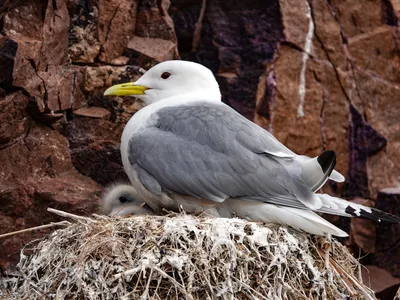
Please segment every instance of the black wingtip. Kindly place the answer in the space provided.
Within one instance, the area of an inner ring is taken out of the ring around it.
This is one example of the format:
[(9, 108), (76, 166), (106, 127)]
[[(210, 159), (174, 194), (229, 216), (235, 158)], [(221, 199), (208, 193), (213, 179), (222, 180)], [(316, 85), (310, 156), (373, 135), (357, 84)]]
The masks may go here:
[(336, 155), (334, 151), (330, 150), (326, 150), (317, 157), (317, 160), (322, 169), (324, 173), (324, 174), (328, 174), (328, 176), (330, 175), (336, 164)]
[[(384, 212), (377, 209), (372, 209), (372, 215), (374, 215), (374, 217), (378, 219), (377, 221), (379, 222), (384, 221), (392, 223), (399, 223), (400, 225), (400, 217), (393, 215), (389, 213)], [(370, 215), (371, 214), (363, 210), (361, 210), (361, 215), (368, 214)]]
[(355, 217), (361, 217), (359, 218), (369, 219), (374, 221), (379, 222), (383, 221), (393, 223), (399, 223), (400, 225), (400, 217), (381, 211), (377, 209), (371, 208), (371, 212), (369, 212), (363, 209), (360, 209), (359, 213), (357, 214), (355, 209), (351, 206), (347, 206), (345, 210), (345, 212)]

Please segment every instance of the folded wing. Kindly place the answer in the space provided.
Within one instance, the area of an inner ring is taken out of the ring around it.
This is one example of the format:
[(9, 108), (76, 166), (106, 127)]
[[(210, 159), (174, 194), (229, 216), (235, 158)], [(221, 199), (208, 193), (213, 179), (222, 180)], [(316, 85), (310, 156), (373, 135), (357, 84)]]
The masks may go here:
[[(164, 108), (157, 111), (154, 124), (134, 134), (129, 142), (129, 161), (136, 170), (143, 185), (152, 192), (171, 191), (190, 196), (221, 202), (230, 197), (240, 197), (253, 198), (261, 201), (285, 205), (285, 201), (298, 202), (311, 209), (319, 209), (323, 202), (316, 196), (304, 177), (303, 159), (287, 148), (265, 130), (245, 118), (229, 107), (221, 103), (204, 102)], [(327, 173), (322, 175), (327, 179), (332, 169)]]

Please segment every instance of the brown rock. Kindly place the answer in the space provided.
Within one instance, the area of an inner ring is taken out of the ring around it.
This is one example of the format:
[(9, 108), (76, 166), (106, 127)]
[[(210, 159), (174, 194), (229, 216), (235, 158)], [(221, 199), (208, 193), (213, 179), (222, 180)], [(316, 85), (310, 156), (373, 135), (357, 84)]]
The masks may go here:
[(92, 23), (87, 26), (83, 28), (77, 26), (72, 29), (72, 33), (74, 37), (74, 42), (69, 48), (69, 55), (73, 63), (94, 63), (96, 58), (99, 56), (101, 46), (100, 43), (96, 37), (94, 37), (94, 32), (96, 32), (96, 27), (94, 23)]
[[(371, 260), (371, 263), (390, 272), (394, 277), (400, 277), (400, 262), (398, 258), (400, 257), (400, 246), (399, 242), (400, 230), (400, 224), (395, 224), (384, 222), (378, 224), (377, 229), (376, 253)], [(393, 187), (391, 188), (386, 188), (379, 191), (376, 201), (376, 208), (395, 215), (400, 216), (400, 187)]]
[[(320, 100), (321, 102), (321, 117), (320, 121), (321, 137), (324, 149), (330, 149), (335, 151), (337, 155), (337, 164), (335, 168), (343, 174), (346, 175), (348, 171), (348, 166), (350, 158), (348, 141), (349, 131), (349, 104), (345, 93), (342, 88), (342, 83), (336, 78), (335, 74), (336, 70), (324, 62), (318, 62), (315, 60), (311, 60), (310, 65), (310, 69), (312, 69), (316, 82), (319, 82), (322, 93)], [(306, 73), (306, 82), (311, 82), (311, 86), (313, 86), (313, 82)], [(307, 105), (308, 100), (307, 91), (306, 89), (305, 105)], [(311, 87), (311, 94), (315, 93)]]
[(14, 78), (13, 83), (14, 86), (20, 87), (27, 91), (30, 95), (35, 98), (37, 105), (38, 110), (42, 112), (45, 110), (45, 101), (44, 103), (45, 88), (43, 83), (43, 79), (37, 75), (36, 65), (32, 64), (33, 60), (27, 59), (23, 52), (28, 51), (29, 46), (23, 43), (24, 42), (19, 42), (16, 56), (14, 65), (13, 78)]
[(110, 116), (110, 112), (107, 110), (103, 108), (99, 107), (85, 107), (73, 111), (74, 114), (80, 116), (90, 117), (95, 118), (106, 118)]
[[(231, 106), (247, 118), (253, 120), (256, 106), (257, 88), (261, 77), (265, 72), (266, 66), (274, 57), (277, 52), (278, 42), (284, 40), (279, 5), (278, 1), (267, 2), (256, 0), (250, 6), (244, 1), (228, 2), (219, 0), (207, 2), (203, 18), (201, 16), (202, 4), (195, 6), (196, 2), (176, 2), (174, 19), (180, 22), (176, 25), (178, 40), (182, 41), (184, 46), (182, 49), (188, 49), (185, 55), (186, 59), (197, 61), (210, 68), (217, 76), (224, 102)], [(197, 9), (198, 17), (194, 16), (193, 8)], [(200, 27), (196, 24), (198, 20), (202, 23)], [(192, 36), (188, 35), (193, 27)], [(186, 12), (182, 11), (186, 7), (188, 7)], [(192, 48), (197, 50), (192, 53)]]
[[(29, 198), (33, 192), (33, 188), (29, 185), (25, 186), (20, 186), (16, 184), (12, 185), (0, 185), (0, 201), (1, 207), (0, 214), (3, 216), (7, 216), (16, 219), (22, 216), (32, 209), (33, 205), (32, 199)], [(0, 229), (0, 232), (3, 233), (9, 232), (16, 229), (11, 229), (16, 227), (18, 231), (20, 228), (21, 230), (20, 226), (12, 226), (17, 224), (2, 224), (3, 225)]]
[(66, 62), (68, 51), (68, 35), (70, 20), (66, 4), (64, 0), (53, 0), (47, 2), (47, 6), (44, 19), (43, 30), (43, 44), (41, 50), (41, 61), (39, 67), (40, 70), (46, 70), (48, 65), (61, 65)]
[(375, 28), (374, 30), (353, 37), (348, 39), (348, 49), (350, 57), (353, 63), (357, 65), (357, 67), (365, 71), (373, 72), (375, 76), (378, 76), (387, 80), (397, 83), (400, 81), (400, 59), (398, 49), (396, 52), (396, 44), (400, 44), (400, 39), (397, 38), (392, 27), (386, 25)]
[(256, 104), (253, 122), (264, 128), (271, 132), (272, 123), (268, 120), (271, 120), (271, 113), (275, 107), (272, 107), (276, 96), (276, 80), (274, 66), (272, 63), (267, 65), (265, 72), (261, 76), (257, 88), (256, 100)]
[(0, 148), (4, 148), (4, 144), (13, 143), (16, 139), (21, 138), (25, 135), (28, 129), (29, 120), (26, 117), (26, 111), (25, 111), (29, 101), (28, 97), (24, 95), (20, 92), (18, 92), (7, 95), (5, 99), (0, 99)]
[(109, 121), (95, 118), (75, 118), (67, 123), (64, 129), (63, 133), (67, 138), (71, 140), (71, 149), (88, 146), (93, 148), (110, 147), (110, 149), (118, 147), (124, 126), (121, 124), (115, 124)]
[(378, 153), (368, 159), (367, 167), (369, 179), (369, 186), (373, 197), (375, 198), (378, 190), (385, 187), (399, 185), (399, 179), (397, 174), (400, 174), (400, 158), (397, 154), (400, 146), (400, 137), (398, 133), (400, 130), (400, 125), (397, 119), (400, 112), (400, 102), (392, 99), (400, 99), (400, 88), (392, 83), (376, 77), (364, 71), (356, 70), (355, 74), (359, 91), (362, 99), (366, 117), (369, 124), (389, 141), (384, 151)]
[[(3, 272), (11, 271), (15, 270), (15, 267), (18, 262), (20, 250), (25, 246), (27, 242), (31, 241), (31, 239), (36, 237), (40, 238), (36, 232), (34, 233), (28, 233), (12, 236), (8, 238), (4, 238), (0, 240), (0, 246), (2, 250), (0, 253), (0, 267)], [(22, 219), (16, 216), (8, 216), (2, 212), (0, 212), (0, 234), (7, 233), (27, 228), (25, 223), (20, 221), (18, 222), (16, 221)], [(10, 202), (14, 201), (14, 197), (8, 200)], [(2, 197), (0, 194), (0, 201), (2, 204)], [(16, 194), (17, 197), (21, 195)]]
[(168, 14), (167, 11), (170, 5), (168, 0), (157, 1), (153, 0), (146, 0), (144, 1), (140, 1), (137, 9), (135, 35), (129, 42), (127, 49), (124, 52), (124, 56), (129, 57), (129, 63), (139, 65), (147, 69), (159, 62), (170, 59), (178, 59), (179, 55), (177, 49), (177, 41), (172, 20)]
[(42, 211), (40, 211), (36, 205), (35, 210), (39, 215), (46, 215), (46, 204), (51, 206), (53, 208), (64, 210), (81, 215), (85, 214), (98, 212), (99, 208), (99, 197), (103, 189), (91, 179), (79, 173), (74, 169), (72, 169), (67, 172), (60, 174), (60, 176), (53, 178), (48, 177), (36, 185), (34, 194), (35, 204), (40, 204)]
[(59, 113), (49, 112), (51, 113), (47, 113), (35, 114), (34, 116), (35, 120), (41, 121), (40, 122), (48, 125), (52, 125), (53, 129), (57, 127), (57, 123), (62, 120), (65, 120), (66, 114), (65, 112)]
[(0, 144), (2, 145), (12, 143), (19, 138), (22, 138), (25, 133), (27, 132), (29, 124), (29, 122), (26, 118), (22, 120), (16, 120), (9, 124), (1, 124), (0, 127)]
[(368, 179), (367, 164), (368, 159), (372, 157), (382, 150), (387, 144), (387, 139), (378, 132), (368, 123), (363, 115), (354, 105), (350, 105), (350, 119), (349, 142), (349, 146), (351, 150), (351, 159), (349, 162), (349, 169), (344, 192), (346, 197), (359, 197), (368, 199), (371, 198)]
[(116, 58), (111, 61), (111, 64), (114, 65), (120, 66), (127, 65), (129, 61), (129, 58), (125, 56), (121, 56)]
[(346, 37), (349, 38), (364, 33), (368, 32), (384, 24), (382, 16), (383, 16), (384, 12), (382, 1), (375, 0), (371, 1), (367, 0), (354, 1), (350, 0), (331, 0), (330, 4), (340, 24), (341, 30)]
[(139, 110), (144, 107), (144, 103), (136, 98), (132, 97), (113, 97), (112, 103), (113, 111), (111, 118), (114, 122), (122, 124), (126, 124), (133, 115), (135, 113)]
[[(48, 223), (61, 219), (46, 212), (47, 207), (54, 207), (81, 214), (95, 212), (98, 204), (98, 198), (101, 188), (90, 179), (80, 174), (73, 168), (67, 139), (54, 130), (39, 124), (33, 123), (27, 136), (0, 150), (0, 159), (3, 163), (0, 168), (0, 233), (3, 233)], [(50, 231), (48, 230), (14, 236), (0, 241), (0, 246), (2, 250), (0, 254), (0, 264), (8, 267), (10, 262), (16, 263), (19, 255), (19, 249), (33, 238), (39, 238)], [(14, 114), (17, 119), (24, 116), (20, 109), (27, 103), (21, 92), (10, 95), (6, 114), (3, 118), (10, 118)], [(4, 220), (12, 221), (9, 224)]]
[(112, 85), (113, 81), (117, 81), (126, 69), (126, 67), (119, 67), (103, 66), (98, 67), (88, 67), (86, 73), (85, 90), (89, 92), (93, 91), (98, 88), (107, 87)]
[(201, 35), (205, 26), (203, 24), (207, 7), (207, 3), (201, 0), (196, 0), (192, 1), (173, 1), (168, 9), (168, 13), (173, 20), (175, 33), (177, 37), (178, 42), (179, 54), (183, 59), (187, 60), (194, 57), (195, 54), (201, 40)]
[(5, 87), (10, 86), (12, 82), (13, 78), (14, 61), (17, 50), (18, 44), (14, 41), (6, 37), (0, 37), (0, 65), (2, 66), (0, 72), (0, 86)]
[(5, 99), (0, 99), (0, 123), (4, 124), (7, 123), (24, 118), (26, 116), (25, 109), (27, 106), (29, 101), (28, 97), (24, 95), (21, 91), (17, 92), (6, 95)]
[[(55, 1), (49, 1), (44, 14), (42, 1), (36, 1), (32, 0), (27, 2), (24, 6), (19, 7), (7, 13), (4, 19), (4, 29), (5, 33), (14, 38), (18, 44), (18, 48), (15, 59), (13, 74), (13, 85), (24, 88), (28, 93), (36, 99), (38, 110), (44, 112), (46, 105), (45, 101), (47, 89), (43, 84), (45, 79), (40, 76), (47, 77), (43, 72), (47, 71), (47, 65), (54, 65), (63, 64), (66, 60), (68, 40), (69, 18), (68, 11), (64, 1), (59, 0)], [(50, 109), (54, 110), (53, 99), (50, 99)], [(26, 26), (23, 24), (34, 24), (34, 26)], [(50, 92), (50, 98), (53, 98)]]
[(103, 62), (114, 64), (114, 60), (121, 56), (129, 41), (134, 35), (135, 30), (138, 1), (130, 1), (126, 0), (120, 1), (105, 1), (101, 0), (91, 5), (83, 5), (74, 2), (70, 4), (72, 15), (73, 25), (71, 31), (69, 53), (72, 61), (80, 63), (94, 63), (97, 59)]
[(99, 40), (102, 46), (101, 53), (99, 59), (105, 62), (110, 62), (114, 59), (122, 55), (124, 49), (127, 45), (129, 40), (133, 37), (135, 31), (137, 7), (139, 1), (119, 0), (105, 1), (107, 0), (99, 0), (98, 4), (99, 20), (98, 26), (99, 36)]
[[(50, 207), (63, 210), (80, 215), (87, 215), (98, 211), (99, 199), (102, 188), (95, 183), (90, 179), (80, 174), (72, 168), (69, 172), (65, 172), (54, 178), (48, 177), (41, 181), (32, 182), (28, 183), (23, 186), (4, 189), (0, 187), (0, 203), (2, 207), (0, 210), (0, 234), (50, 223), (51, 222), (59, 221), (63, 219), (46, 211)], [(8, 269), (13, 269), (13, 265), (18, 261), (19, 251), (24, 245), (33, 239), (38, 239), (53, 231), (55, 229), (47, 229), (23, 234), (19, 234), (0, 240), (0, 245), (2, 249), (0, 256), (0, 266), (4, 267)]]
[[(4, 17), (4, 33), (11, 38), (17, 43), (17, 51), (15, 55), (13, 72), (12, 76), (13, 80), (12, 85), (22, 88), (35, 98), (38, 110), (43, 111), (45, 107), (44, 98), (45, 91), (42, 79), (36, 75), (41, 58), (42, 37), (43, 22), (44, 18), (42, 1), (34, 0), (30, 0), (23, 5), (7, 12)], [(28, 26), (25, 24), (32, 24), (32, 26)]]
[(398, 0), (389, 0), (389, 2), (391, 5), (395, 15), (398, 18), (396, 19), (400, 19), (400, 1)]
[(98, 36), (98, 11), (97, 6), (86, 5), (84, 3), (77, 1), (70, 1), (68, 4), (72, 22), (71, 26), (69, 39), (70, 41), (69, 52), (69, 56), (72, 62), (79, 63), (94, 63), (100, 52), (101, 45)]
[(0, 18), (3, 18), (4, 14), (8, 11), (14, 9), (14, 8), (19, 6), (25, 2), (24, 0), (5, 0), (1, 2), (0, 7)]
[(291, 42), (296, 45), (300, 48), (303, 48), (305, 43), (306, 37), (309, 27), (311, 15), (311, 9), (307, 0), (301, 0), (303, 1), (298, 1), (295, 6), (291, 1), (280, 1), (280, 7), (282, 14), (282, 21), (286, 40)]
[(358, 90), (357, 80), (355, 75), (354, 70), (356, 66), (352, 64), (347, 53), (348, 64), (345, 70), (340, 69), (336, 69), (337, 75), (338, 80), (349, 103), (355, 107), (361, 114), (364, 114), (364, 110), (362, 102), (363, 101), (360, 94)]
[(39, 63), (39, 59), (40, 55), (39, 52), (41, 45), (41, 41), (30, 41), (26, 42), (23, 40), (18, 40), (18, 47), (15, 58), (14, 63), (13, 76), (13, 80), (12, 85), (18, 87), (23, 88), (28, 94), (34, 98), (36, 103), (37, 109), (42, 113), (45, 109), (45, 104), (44, 100), (45, 96), (45, 89), (43, 79), (38, 76), (37, 71), (37, 63)]
[[(395, 164), (393, 160), (397, 158), (390, 155), (388, 149), (386, 149), (369, 158), (367, 164), (367, 169), (369, 182), (369, 186), (372, 198), (376, 198), (378, 192), (380, 188), (384, 188), (392, 185), (398, 185), (400, 179), (399, 178), (400, 170), (399, 166)], [(392, 148), (391, 152), (397, 148), (393, 149), (394, 145), (389, 142), (387, 148)]]
[(121, 161), (119, 144), (123, 128), (123, 124), (116, 124), (103, 119), (93, 118), (74, 118), (72, 121), (67, 123), (63, 130), (63, 134), (67, 137), (70, 142), (72, 160), (75, 167), (80, 173), (90, 177), (100, 184), (108, 184), (120, 180), (128, 180), (123, 169)]
[(375, 294), (377, 299), (391, 299), (398, 300), (396, 297), (396, 295), (399, 289), (400, 285), (399, 283), (396, 284), (391, 286), (378, 293)]
[(331, 8), (329, 2), (325, 1), (313, 0), (311, 5), (312, 9), (312, 15), (315, 29), (313, 42), (315, 53), (320, 59), (328, 60), (335, 68), (342, 69), (346, 69), (347, 65), (347, 59), (342, 40), (340, 24), (338, 23), (335, 15)]
[(60, 66), (49, 66), (46, 72), (39, 71), (38, 75), (43, 79), (46, 91), (47, 99), (47, 108), (52, 112), (74, 108), (79, 108), (84, 100), (82, 90), (85, 73), (85, 68), (81, 67), (68, 67), (68, 68)]
[[(44, 9), (42, 1), (36, 0), (31, 0), (24, 3), (25, 4), (9, 11), (4, 17), (4, 29), (5, 34), (15, 40), (18, 45), (14, 61), (13, 78), (12, 85), (22, 88), (35, 98), (38, 111), (44, 111), (45, 107), (44, 98), (45, 91), (43, 81), (37, 74), (39, 64), (40, 66), (43, 32)], [(32, 26), (28, 26), (25, 24), (32, 24)]]
[[(304, 9), (297, 10), (286, 3), (289, 15), (304, 15), (297, 18), (288, 18), (284, 32), (291, 32), (287, 39), (297, 45), (304, 51), (309, 27), (313, 25), (311, 54), (322, 61), (310, 57), (303, 62), (304, 54), (296, 55), (297, 63), (295, 74), (300, 77), (301, 68), (306, 63), (305, 82), (304, 111), (304, 118), (314, 118), (314, 121), (298, 119), (299, 124), (304, 123), (307, 127), (297, 132), (307, 132), (307, 137), (302, 136), (300, 141), (293, 140), (293, 149), (298, 148), (298, 144), (307, 144), (300, 148), (300, 153), (308, 153), (308, 155), (318, 155), (322, 149), (331, 149), (337, 152), (337, 169), (346, 175), (349, 158), (349, 150), (345, 139), (348, 134), (348, 124), (349, 107), (347, 101), (346, 88), (343, 92), (343, 84), (337, 76), (340, 68), (345, 69), (347, 64), (339, 25), (328, 3), (321, 1), (304, 2)], [(294, 89), (291, 95), (286, 99), (292, 99), (292, 110), (291, 115), (297, 115), (300, 107), (300, 78), (290, 79), (277, 88), (280, 92), (285, 85)], [(311, 18), (305, 19), (306, 28), (300, 27), (296, 20), (303, 18), (309, 13)], [(301, 29), (303, 38), (300, 43), (295, 41), (301, 38), (295, 35)], [(311, 107), (315, 111), (307, 112), (307, 107)], [(278, 69), (276, 69), (277, 80), (279, 85)], [(310, 129), (319, 127), (320, 132)], [(314, 141), (307, 145), (308, 141)], [(283, 125), (280, 130), (284, 131)], [(317, 146), (321, 141), (322, 145)]]
[(149, 68), (157, 63), (168, 60), (176, 59), (176, 45), (174, 42), (157, 38), (151, 38), (141, 37), (135, 36), (129, 43), (125, 51), (125, 55), (129, 57), (130, 61), (134, 61), (145, 68)]
[[(366, 265), (361, 270), (363, 281), (366, 285), (372, 289), (376, 294), (394, 285), (400, 284), (400, 278), (396, 278), (392, 276), (389, 272), (385, 270), (372, 265)], [(382, 299), (384, 298), (379, 298)]]
[[(386, 80), (397, 81), (398, 66), (398, 55), (394, 48), (397, 42), (392, 30), (389, 26), (382, 26), (383, 22), (381, 16), (383, 4), (378, 1), (372, 1), (365, 5), (332, 1), (331, 4), (319, 1), (311, 1), (310, 5), (315, 29), (312, 50), (311, 54), (326, 62), (315, 64), (313, 57), (308, 60), (305, 79), (306, 90), (305, 101), (305, 110), (311, 94), (315, 94), (317, 89), (322, 89), (322, 93), (315, 95), (322, 100), (320, 129), (324, 147), (335, 150), (338, 154), (338, 169), (345, 174), (348, 168), (349, 156), (349, 148), (347, 143), (348, 129), (349, 103), (354, 104), (362, 114), (367, 107), (362, 102), (369, 98), (376, 103), (370, 91), (367, 95), (361, 87), (359, 76), (352, 69), (364, 68), (374, 72)], [(298, 84), (300, 80), (293, 77), (285, 81), (280, 85), (280, 75), (288, 76), (285, 71), (280, 72), (279, 66), (287, 52), (282, 46), (275, 67), (275, 74), (277, 85), (276, 100), (274, 104), (275, 110), (271, 115), (274, 121), (270, 126), (279, 137), (290, 147), (300, 147), (300, 154), (304, 151), (310, 154), (311, 150), (304, 150), (307, 146), (316, 147), (312, 145), (301, 145), (300, 141), (289, 142), (290, 130), (284, 131), (284, 119), (288, 120), (287, 127), (292, 128), (299, 128), (298, 124), (294, 125), (292, 121), (296, 111), (294, 105), (286, 102), (282, 107), (282, 115), (280, 111), (281, 91), (285, 88), (284, 98), (289, 99), (299, 99), (295, 93), (288, 95), (287, 91)], [(310, 21), (307, 17), (307, 2), (303, 1), (299, 9), (284, 1), (281, 3), (286, 39), (290, 42), (289, 46), (295, 48), (292, 44), (299, 48), (304, 50), (305, 38)], [(287, 61), (292, 73), (298, 75), (300, 71), (300, 66), (295, 67), (294, 60), (302, 60), (302, 54), (296, 58), (292, 57)], [(350, 28), (347, 23), (351, 17), (354, 22), (359, 18), (356, 14), (363, 15), (361, 24), (356, 23), (357, 28)], [(388, 175), (379, 174), (376, 179), (394, 185), (394, 180), (388, 180)], [(349, 30), (348, 48), (349, 58), (343, 43), (347, 43), (346, 35), (342, 38), (344, 30)], [(381, 134), (390, 139), (377, 125), (368, 118), (368, 122)], [(318, 133), (308, 130), (293, 130), (298, 134), (305, 131), (312, 137)], [(309, 67), (315, 75), (316, 82), (309, 78)], [(378, 160), (383, 154), (378, 154), (377, 158), (371, 157), (370, 161)], [(396, 173), (392, 164), (390, 174)], [(282, 134), (276, 131), (275, 125), (279, 127)], [(377, 45), (382, 48), (381, 52), (376, 50)], [(303, 20), (302, 24), (296, 24), (297, 20)], [(285, 111), (286, 107), (291, 107), (291, 111)], [(311, 138), (303, 138), (305, 143)], [(390, 164), (382, 162), (386, 167)], [(365, 15), (374, 17), (368, 19)], [(377, 107), (373, 112), (379, 112)], [(282, 126), (275, 123), (281, 122)], [(369, 171), (370, 176), (375, 176)], [(316, 122), (312, 126), (318, 126)], [(351, 60), (352, 64), (347, 63)]]
[(42, 125), (33, 123), (31, 127), (28, 136), (21, 140), (4, 149), (0, 150), (0, 161), (2, 161), (2, 172), (0, 172), (0, 182), (6, 183), (8, 182), (13, 183), (24, 184), (30, 181), (36, 182), (45, 177), (52, 176), (56, 176), (72, 168), (71, 160), (69, 151), (68, 142), (61, 134)]
[(228, 47), (224, 47), (220, 46), (219, 48), (218, 55), (220, 62), (217, 75), (221, 77), (223, 77), (229, 80), (230, 78), (233, 82), (240, 74), (241, 60), (240, 56), (234, 53), (232, 53), (231, 49)]
[[(297, 113), (299, 106), (300, 71), (302, 67), (302, 53), (290, 47), (285, 46), (281, 46), (280, 51), (280, 55), (276, 61), (275, 65), (276, 87), (277, 91), (274, 106), (274, 115), (271, 130), (278, 139), (299, 154), (307, 154), (311, 156), (315, 156), (319, 154), (323, 147), (320, 124), (320, 116), (323, 103), (323, 88), (319, 87), (310, 68), (311, 64), (318, 66), (310, 61), (306, 73), (306, 96), (304, 104), (304, 118), (297, 117)], [(318, 88), (314, 88), (316, 84)]]
[(24, 40), (25, 42), (34, 41), (42, 41), (42, 34), (44, 15), (44, 10), (45, 2), (38, 0), (29, 0), (24, 2), (23, 0), (24, 4), (15, 8), (8, 10), (4, 17), (4, 22), (3, 29), (5, 34), (11, 38), (18, 40)]
[(101, 66), (99, 67), (88, 67), (86, 72), (85, 85), (85, 90), (88, 92), (92, 92), (99, 88), (108, 87), (112, 85), (117, 83), (122, 82), (134, 81), (138, 79), (140, 75), (138, 68), (133, 66)]
[(170, 5), (170, 0), (163, 0), (159, 1), (153, 0), (143, 0), (139, 2), (138, 9), (136, 17), (136, 22), (135, 35), (142, 37), (158, 38), (171, 41), (176, 43), (176, 39), (173, 22), (167, 12)]

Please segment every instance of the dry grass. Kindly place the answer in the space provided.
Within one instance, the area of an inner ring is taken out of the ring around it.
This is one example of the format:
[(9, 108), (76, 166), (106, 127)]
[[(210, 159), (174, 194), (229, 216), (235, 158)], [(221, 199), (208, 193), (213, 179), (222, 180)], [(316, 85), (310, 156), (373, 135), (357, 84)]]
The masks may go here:
[(26, 249), (22, 251), (19, 266), (20, 276), (3, 282), (3, 289), (0, 293), (4, 299), (347, 299), (374, 299), (373, 292), (358, 282), (359, 263), (338, 241), (332, 241), (331, 268), (326, 269), (321, 248), (324, 239), (297, 232), (278, 225), (256, 223), (237, 219), (221, 219), (202, 216), (196, 217), (183, 214), (173, 214), (168, 216), (137, 216), (126, 218), (112, 218), (95, 215), (91, 218), (77, 218), (76, 222), (54, 232), (39, 243), (33, 250), (33, 254), (25, 255)]

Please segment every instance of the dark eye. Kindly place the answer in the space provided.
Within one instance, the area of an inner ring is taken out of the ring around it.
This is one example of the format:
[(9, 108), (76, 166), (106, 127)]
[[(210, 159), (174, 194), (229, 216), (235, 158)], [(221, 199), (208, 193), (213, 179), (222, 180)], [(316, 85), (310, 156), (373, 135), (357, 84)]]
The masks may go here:
[(127, 202), (128, 200), (126, 196), (120, 196), (119, 199), (120, 202), (123, 203)]
[(164, 79), (168, 79), (171, 75), (171, 73), (167, 72), (165, 72), (161, 74), (161, 78)]

